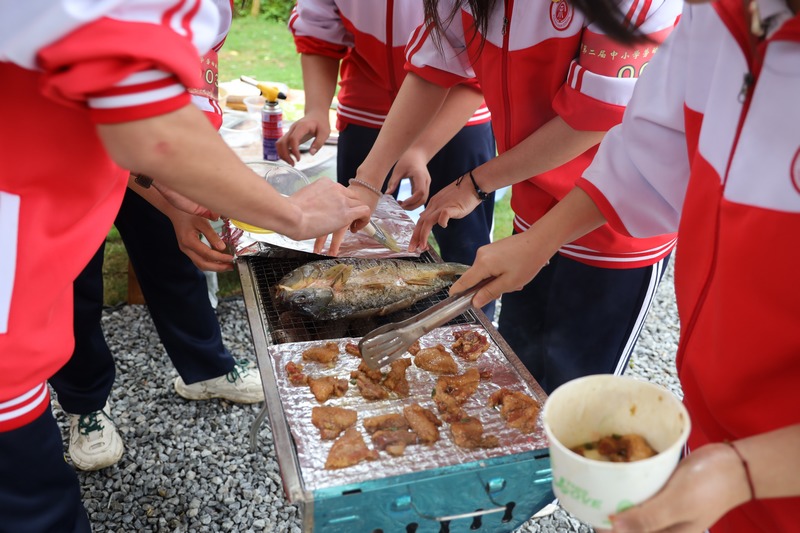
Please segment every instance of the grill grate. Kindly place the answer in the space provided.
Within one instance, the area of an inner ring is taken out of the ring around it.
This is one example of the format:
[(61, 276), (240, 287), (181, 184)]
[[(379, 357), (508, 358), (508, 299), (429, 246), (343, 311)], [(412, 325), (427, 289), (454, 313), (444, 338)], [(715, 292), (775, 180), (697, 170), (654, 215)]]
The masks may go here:
[[(289, 342), (301, 342), (363, 336), (377, 327), (386, 324), (403, 320), (415, 315), (447, 297), (448, 293), (446, 289), (416, 303), (409, 308), (381, 317), (373, 317), (357, 319), (343, 319), (331, 321), (319, 321), (296, 313), (281, 307), (274, 299), (274, 288), (283, 277), (293, 270), (317, 258), (290, 259), (256, 256), (247, 257), (254, 279), (262, 307), (261, 311), (267, 326), (272, 344), (281, 344)], [(480, 323), (472, 310), (447, 323), (447, 325), (468, 324)], [(426, 252), (419, 259), (409, 258), (422, 262), (436, 262), (432, 255)]]

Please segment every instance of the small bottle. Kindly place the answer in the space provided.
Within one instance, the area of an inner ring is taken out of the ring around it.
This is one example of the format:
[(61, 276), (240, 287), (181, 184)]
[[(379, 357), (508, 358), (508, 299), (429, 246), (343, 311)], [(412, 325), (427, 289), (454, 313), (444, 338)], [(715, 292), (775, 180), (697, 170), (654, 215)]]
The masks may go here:
[(264, 106), (261, 111), (262, 123), (263, 157), (266, 161), (278, 161), (279, 157), (277, 152), (276, 145), (277, 140), (281, 138), (283, 134), (282, 119), (283, 117), (282, 110), (278, 103), (278, 99), (284, 99), (287, 97), (275, 87), (259, 84), (258, 86), (262, 93), (266, 101)]

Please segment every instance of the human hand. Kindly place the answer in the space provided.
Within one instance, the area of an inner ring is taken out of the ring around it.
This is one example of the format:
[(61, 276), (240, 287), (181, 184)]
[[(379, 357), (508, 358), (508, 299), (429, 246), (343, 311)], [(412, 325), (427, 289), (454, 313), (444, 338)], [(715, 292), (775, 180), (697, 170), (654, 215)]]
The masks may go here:
[[(174, 229), (180, 250), (201, 270), (205, 271), (222, 272), (233, 270), (233, 256), (222, 252), (227, 248), (206, 218), (190, 215), (181, 211), (174, 210), (169, 216)], [(200, 234), (208, 240), (208, 245), (200, 239)]]
[[(344, 235), (344, 231), (358, 220), (369, 220), (371, 210), (355, 188), (347, 188), (328, 179), (322, 178), (302, 188), (285, 199), (296, 207), (300, 215), (300, 224), (296, 227), (292, 228), (285, 234), (294, 240), (301, 240), (318, 237), (317, 242), (326, 238), (331, 233)], [(315, 254), (320, 252), (322, 244), (319, 244), (319, 250), (315, 244)], [(338, 243), (335, 250), (338, 251)]]
[(681, 461), (669, 480), (659, 493), (642, 504), (610, 517), (614, 533), (696, 533), (705, 531), (729, 510), (750, 499), (750, 491), (739, 456), (728, 445), (718, 443), (704, 446), (694, 451)]
[(503, 293), (521, 290), (539, 271), (549, 261), (549, 255), (541, 253), (524, 232), (500, 240), (482, 247), (478, 249), (474, 263), (450, 288), (451, 295), (470, 288), (482, 280), (492, 276), (496, 278), (478, 291), (473, 298), (472, 302), (475, 307), (479, 308), (500, 297)]
[(287, 132), (277, 141), (276, 146), (279, 157), (292, 166), (301, 159), (300, 149), (300, 145), (312, 138), (316, 139), (312, 143), (309, 152), (312, 156), (322, 147), (330, 135), (330, 125), (329, 118), (327, 114), (323, 117), (319, 117), (309, 114), (300, 119), (292, 124)]
[(388, 183), (386, 192), (391, 195), (398, 187), (402, 179), (410, 179), (412, 193), (410, 197), (404, 200), (399, 201), (399, 205), (406, 210), (413, 210), (424, 204), (428, 197), (430, 188), (431, 178), (427, 166), (427, 161), (423, 155), (413, 150), (407, 150), (395, 165)]
[[(334, 256), (338, 255), (339, 249), (348, 229), (353, 233), (355, 233), (367, 225), (375, 209), (380, 198), (375, 192), (361, 185), (356, 184), (350, 186), (347, 190), (363, 204), (369, 209), (369, 213), (356, 219), (348, 226), (331, 233), (331, 242), (327, 254)], [(327, 240), (330, 235), (322, 235), (315, 240), (314, 253), (321, 253)]]
[(409, 243), (409, 251), (425, 251), (428, 247), (428, 238), (434, 225), (438, 224), (446, 228), (450, 218), (460, 219), (472, 212), (480, 203), (470, 184), (461, 182), (461, 187), (456, 180), (448, 185), (431, 198), (425, 210), (421, 213)]
[(219, 214), (213, 212), (209, 209), (188, 198), (159, 182), (153, 182), (152, 186), (157, 189), (160, 194), (175, 208), (187, 214), (205, 218), (214, 221), (219, 219)]

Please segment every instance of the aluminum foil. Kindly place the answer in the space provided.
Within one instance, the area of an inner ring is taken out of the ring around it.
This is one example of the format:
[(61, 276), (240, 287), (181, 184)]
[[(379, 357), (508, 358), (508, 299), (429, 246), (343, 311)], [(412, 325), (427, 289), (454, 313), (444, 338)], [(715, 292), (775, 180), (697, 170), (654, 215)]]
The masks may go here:
[(548, 446), (540, 420), (534, 433), (526, 434), (507, 426), (497, 410), (487, 407), (490, 394), (504, 387), (524, 392), (540, 401), (530, 385), (520, 376), (485, 330), (480, 325), (459, 325), (439, 328), (419, 339), (422, 349), (441, 343), (449, 350), (454, 341), (453, 331), (471, 329), (486, 335), (491, 347), (473, 363), (454, 356), (461, 373), (472, 367), (491, 372), (491, 378), (481, 381), (477, 391), (462, 407), (467, 413), (480, 419), (484, 427), (484, 435), (496, 435), (501, 445), (495, 448), (471, 450), (460, 448), (453, 443), (446, 422), (440, 429), (440, 440), (432, 445), (411, 445), (406, 448), (403, 456), (394, 457), (381, 450), (379, 460), (366, 461), (344, 469), (327, 470), (324, 466), (334, 440), (321, 440), (319, 430), (311, 422), (311, 408), (322, 405), (358, 410), (358, 420), (355, 426), (361, 433), (368, 447), (373, 448), (369, 435), (363, 427), (363, 419), (373, 416), (401, 412), (404, 406), (417, 403), (440, 416), (431, 394), (439, 375), (420, 369), (412, 364), (406, 374), (410, 387), (409, 397), (374, 401), (363, 399), (356, 385), (351, 383), (345, 397), (328, 399), (323, 405), (316, 400), (307, 385), (294, 386), (288, 380), (285, 365), (291, 361), (303, 364), (303, 372), (311, 377), (334, 376), (350, 380), (350, 371), (357, 369), (361, 359), (346, 353), (344, 349), (348, 342), (358, 343), (358, 338), (333, 339), (339, 344), (340, 354), (336, 365), (330, 368), (323, 364), (302, 361), (302, 352), (309, 347), (331, 341), (319, 341), (273, 345), (267, 349), (274, 369), (284, 414), (295, 441), (298, 461), (305, 489), (312, 490), (360, 482), (542, 449)]
[[(392, 251), (362, 232), (354, 233), (347, 231), (339, 251), (338, 257), (386, 258), (401, 257), (417, 257), (420, 253), (408, 253), (408, 248), (415, 225), (413, 221), (392, 196), (383, 194), (371, 219), (386, 233), (392, 236), (398, 244), (399, 252)], [(254, 233), (241, 229), (228, 219), (224, 219), (224, 225), (221, 235), (236, 257), (251, 255), (263, 255), (271, 257), (292, 257), (298, 252), (313, 254), (314, 239), (297, 241), (276, 233)]]

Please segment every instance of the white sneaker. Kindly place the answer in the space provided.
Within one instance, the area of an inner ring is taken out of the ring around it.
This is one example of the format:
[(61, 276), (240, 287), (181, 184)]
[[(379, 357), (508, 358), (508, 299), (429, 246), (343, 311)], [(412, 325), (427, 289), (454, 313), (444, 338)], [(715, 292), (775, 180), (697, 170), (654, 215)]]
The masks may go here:
[(204, 400), (214, 398), (221, 398), (236, 403), (255, 403), (264, 401), (264, 393), (260, 376), (256, 368), (247, 360), (238, 360), (231, 372), (219, 377), (187, 385), (181, 377), (176, 378), (174, 384), (176, 392), (183, 398), (191, 400)]
[(115, 425), (109, 415), (109, 407), (107, 402), (104, 409), (84, 415), (69, 414), (69, 428), (70, 436), (68, 452), (75, 467), (81, 470), (88, 471), (97, 470), (113, 465), (121, 459), (124, 449), (124, 445)]

